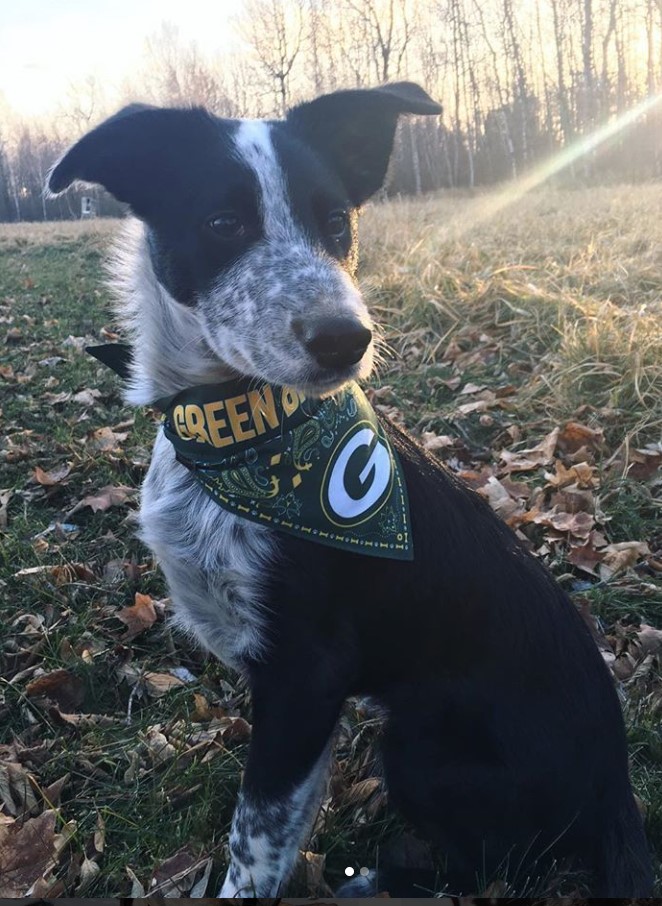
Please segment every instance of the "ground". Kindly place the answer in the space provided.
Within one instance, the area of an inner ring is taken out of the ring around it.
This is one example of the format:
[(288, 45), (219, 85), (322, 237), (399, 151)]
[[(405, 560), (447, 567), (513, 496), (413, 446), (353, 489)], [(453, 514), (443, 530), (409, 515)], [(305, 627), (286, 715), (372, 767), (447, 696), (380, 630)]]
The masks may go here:
[[(117, 222), (0, 226), (0, 598), (0, 895), (138, 896), (155, 881), (186, 895), (212, 891), (225, 865), (224, 845), (250, 730), (250, 705), (241, 681), (169, 631), (167, 591), (149, 553), (134, 537), (136, 492), (147, 467), (158, 415), (122, 405), (119, 380), (83, 353), (84, 344), (116, 339), (117, 330), (102, 281), (102, 259)], [(630, 742), (632, 775), (658, 868), (662, 847), (662, 765), (660, 653), (662, 649), (662, 472), (662, 185), (572, 190), (546, 189), (528, 196), (454, 196), (370, 206), (362, 216), (362, 283), (383, 333), (383, 360), (371, 385), (373, 404), (403, 424), (490, 501), (567, 588), (591, 626), (621, 688)], [(389, 813), (372, 758), (379, 722), (356, 701), (345, 712), (329, 794), (290, 894), (324, 894), (344, 876), (345, 868), (374, 865), (380, 847), (401, 829)]]

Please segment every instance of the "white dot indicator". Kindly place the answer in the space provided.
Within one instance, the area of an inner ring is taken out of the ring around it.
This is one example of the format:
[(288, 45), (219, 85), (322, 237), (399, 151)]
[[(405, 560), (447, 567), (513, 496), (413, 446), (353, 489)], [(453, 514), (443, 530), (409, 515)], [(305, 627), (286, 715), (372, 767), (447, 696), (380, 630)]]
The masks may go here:
[(370, 870), (369, 868), (364, 866), (360, 868), (360, 872), (359, 872), (362, 877), (366, 877), (370, 874)]
[(353, 876), (355, 872), (355, 871), (354, 867), (349, 866), (345, 868), (345, 875), (349, 877)]

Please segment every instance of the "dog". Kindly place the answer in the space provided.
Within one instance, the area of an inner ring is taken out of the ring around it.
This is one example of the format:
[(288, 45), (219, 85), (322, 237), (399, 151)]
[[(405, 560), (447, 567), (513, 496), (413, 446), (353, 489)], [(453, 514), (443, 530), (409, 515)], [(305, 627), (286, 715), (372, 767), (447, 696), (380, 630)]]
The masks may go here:
[[(294, 107), (279, 121), (226, 120), (199, 108), (171, 109), (132, 105), (90, 131), (66, 152), (49, 173), (48, 188), (56, 195), (77, 181), (102, 185), (134, 214), (111, 267), (122, 320), (132, 339), (126, 397), (134, 405), (159, 404), (169, 414), (156, 440), (140, 501), (141, 536), (156, 556), (167, 580), (178, 626), (248, 679), (252, 695), (253, 729), (243, 781), (229, 833), (230, 864), (219, 897), (275, 897), (283, 888), (322, 799), (338, 716), (348, 696), (372, 697), (387, 713), (381, 749), (389, 802), (445, 856), (444, 888), (454, 894), (478, 892), (491, 878), (505, 878), (516, 891), (562, 866), (585, 880), (585, 890), (595, 897), (646, 897), (652, 891), (652, 871), (643, 826), (630, 786), (624, 725), (617, 692), (592, 636), (568, 597), (479, 496), (461, 484), (407, 434), (385, 419), (365, 424), (342, 468), (365, 447), (353, 496), (340, 482), (328, 507), (346, 516), (402, 480), (400, 545), (351, 538), (349, 548), (320, 542), (323, 535), (344, 538), (346, 528), (293, 535), (294, 514), (264, 517), (236, 509), (244, 491), (219, 491), (214, 481), (253, 482), (247, 496), (270, 498), (285, 479), (267, 475), (279, 453), (249, 479), (245, 471), (256, 433), (301, 414), (303, 429), (316, 432), (348, 388), (371, 373), (376, 339), (370, 314), (357, 285), (357, 212), (384, 182), (400, 115), (438, 115), (442, 109), (417, 84), (402, 82), (376, 88), (338, 91)], [(197, 447), (214, 456), (224, 444), (237, 445), (223, 478), (213, 478), (218, 465), (188, 451)], [(219, 403), (194, 396), (205, 387), (218, 394), (227, 385), (236, 395)], [(308, 483), (315, 456), (303, 454), (296, 476)], [(264, 388), (287, 388), (277, 413)], [(305, 422), (306, 405), (319, 414)]]

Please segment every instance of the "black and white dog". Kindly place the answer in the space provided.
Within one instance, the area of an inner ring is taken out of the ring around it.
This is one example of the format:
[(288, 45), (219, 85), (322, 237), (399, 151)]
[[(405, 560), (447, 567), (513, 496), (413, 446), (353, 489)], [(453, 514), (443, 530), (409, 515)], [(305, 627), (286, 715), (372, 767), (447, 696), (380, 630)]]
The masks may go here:
[[(616, 691), (592, 637), (567, 596), (478, 496), (461, 485), (402, 431), (386, 425), (408, 488), (414, 556), (412, 561), (384, 559), (319, 545), (243, 519), (222, 508), (201, 488), (160, 431), (142, 493), (141, 530), (167, 577), (178, 623), (223, 661), (247, 675), (252, 692), (253, 732), (242, 788), (230, 831), (231, 864), (219, 895), (270, 897), (280, 892), (314, 818), (323, 790), (336, 723), (347, 696), (373, 696), (387, 711), (382, 750), (390, 801), (447, 856), (446, 886), (452, 893), (472, 893), (493, 877), (506, 878), (516, 890), (560, 866), (579, 873), (594, 896), (649, 896), (653, 876), (642, 825), (630, 786), (624, 725)], [(134, 342), (127, 399), (139, 406), (190, 388), (244, 377), (296, 388), (309, 398), (326, 397), (371, 371), (374, 341), (370, 316), (357, 286), (357, 209), (383, 185), (399, 114), (438, 114), (441, 108), (417, 85), (402, 82), (371, 90), (339, 91), (293, 108), (284, 121), (222, 120), (201, 109), (127, 108), (82, 137), (51, 170), (48, 188), (57, 194), (78, 180), (102, 185), (135, 213), (113, 267), (122, 318)]]

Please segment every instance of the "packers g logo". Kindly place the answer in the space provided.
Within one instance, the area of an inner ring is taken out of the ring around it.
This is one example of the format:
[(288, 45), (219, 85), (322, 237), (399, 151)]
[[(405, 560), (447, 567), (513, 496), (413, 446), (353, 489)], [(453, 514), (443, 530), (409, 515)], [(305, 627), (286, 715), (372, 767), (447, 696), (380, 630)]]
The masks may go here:
[(376, 514), (389, 498), (394, 476), (394, 467), (390, 450), (385, 441), (369, 421), (361, 421), (352, 427), (338, 444), (327, 466), (321, 489), (321, 505), (327, 519), (336, 526), (347, 528), (361, 524)]

